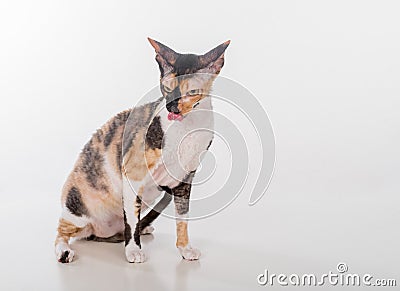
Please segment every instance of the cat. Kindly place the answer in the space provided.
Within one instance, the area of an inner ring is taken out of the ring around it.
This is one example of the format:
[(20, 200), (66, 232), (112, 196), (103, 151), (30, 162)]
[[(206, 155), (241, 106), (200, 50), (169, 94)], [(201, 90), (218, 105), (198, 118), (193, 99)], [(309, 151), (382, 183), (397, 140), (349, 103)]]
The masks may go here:
[[(80, 154), (63, 187), (61, 196), (62, 210), (58, 225), (55, 249), (57, 260), (62, 263), (70, 263), (74, 257), (74, 253), (69, 244), (71, 238), (113, 242), (125, 242), (125, 254), (128, 261), (132, 263), (144, 262), (146, 258), (140, 243), (140, 235), (151, 233), (154, 229), (151, 224), (174, 199), (176, 218), (176, 245), (182, 257), (187, 260), (198, 260), (201, 252), (190, 245), (188, 234), (188, 218), (190, 194), (193, 178), (199, 163), (199, 155), (208, 149), (213, 139), (213, 116), (210, 92), (214, 81), (224, 64), (224, 53), (230, 42), (226, 41), (203, 55), (181, 54), (155, 40), (147, 38), (155, 51), (160, 73), (160, 88), (162, 95), (158, 100), (120, 112), (95, 132)], [(140, 213), (147, 209), (148, 214), (140, 219)], [(164, 194), (154, 207), (148, 207)], [(204, 127), (210, 130), (196, 130)]]

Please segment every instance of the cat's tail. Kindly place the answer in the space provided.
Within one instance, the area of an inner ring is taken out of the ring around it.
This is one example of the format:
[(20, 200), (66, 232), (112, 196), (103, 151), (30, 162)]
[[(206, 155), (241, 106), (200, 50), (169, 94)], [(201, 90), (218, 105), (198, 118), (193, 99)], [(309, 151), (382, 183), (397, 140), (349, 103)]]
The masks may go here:
[(136, 228), (140, 227), (139, 228), (140, 231), (144, 230), (146, 227), (150, 226), (153, 221), (159, 216), (164, 209), (168, 206), (172, 199), (172, 195), (166, 192), (159, 202), (154, 206), (154, 208), (149, 211), (146, 216), (141, 219), (136, 226)]
[(103, 242), (115, 243), (119, 243), (124, 241), (124, 234), (122, 233), (118, 233), (110, 237), (105, 238), (92, 235), (86, 238), (86, 240), (92, 241)]

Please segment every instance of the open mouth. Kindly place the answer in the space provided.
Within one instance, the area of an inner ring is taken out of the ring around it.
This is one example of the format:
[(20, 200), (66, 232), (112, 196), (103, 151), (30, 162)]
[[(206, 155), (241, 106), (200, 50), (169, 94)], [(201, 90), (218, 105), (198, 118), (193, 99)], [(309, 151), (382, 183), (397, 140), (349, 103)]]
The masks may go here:
[(180, 121), (184, 118), (183, 117), (180, 113), (169, 112), (168, 115), (168, 120), (176, 120)]

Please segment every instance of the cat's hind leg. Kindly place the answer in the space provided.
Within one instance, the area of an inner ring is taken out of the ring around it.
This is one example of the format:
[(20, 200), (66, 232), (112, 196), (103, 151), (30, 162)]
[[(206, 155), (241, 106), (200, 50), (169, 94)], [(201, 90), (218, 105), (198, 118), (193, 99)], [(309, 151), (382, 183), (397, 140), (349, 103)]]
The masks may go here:
[(74, 238), (78, 239), (88, 237), (94, 232), (89, 220), (89, 211), (84, 203), (81, 191), (76, 185), (77, 184), (71, 182), (72, 177), (70, 176), (68, 181), (64, 186), (62, 196), (62, 213), (58, 223), (57, 234), (55, 241), (55, 252), (58, 261), (62, 263), (70, 263), (73, 259), (74, 253), (69, 244), (70, 239)]
[(75, 223), (65, 219), (66, 218), (61, 217), (58, 224), (56, 240), (55, 241), (55, 250), (56, 256), (58, 261), (62, 263), (70, 263), (73, 259), (75, 254), (68, 243), (72, 237), (77, 239), (87, 237), (91, 235), (93, 230), (91, 224), (87, 223), (82, 219), (76, 216)]

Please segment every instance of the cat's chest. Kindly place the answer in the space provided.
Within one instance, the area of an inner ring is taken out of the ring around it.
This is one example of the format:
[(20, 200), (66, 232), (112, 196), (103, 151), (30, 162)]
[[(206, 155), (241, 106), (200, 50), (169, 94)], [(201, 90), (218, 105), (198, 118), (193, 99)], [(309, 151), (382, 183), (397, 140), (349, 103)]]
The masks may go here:
[(172, 163), (178, 161), (182, 166), (191, 171), (196, 169), (190, 168), (190, 164), (194, 159), (199, 160), (199, 154), (206, 150), (213, 137), (213, 133), (210, 129), (200, 128), (192, 128), (180, 128), (177, 130), (170, 130), (164, 138), (164, 143), (162, 151), (166, 163)]
[(153, 170), (153, 175), (158, 185), (165, 186), (172, 188), (178, 185), (185, 177), (190, 172), (196, 170), (201, 160), (203, 154), (207, 149), (213, 137), (213, 133), (212, 129), (213, 123), (212, 116), (207, 116), (206, 120), (201, 120), (188, 118), (181, 121), (176, 121), (162, 120), (162, 125), (164, 133), (162, 152), (161, 159), (157, 167)]

